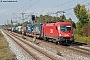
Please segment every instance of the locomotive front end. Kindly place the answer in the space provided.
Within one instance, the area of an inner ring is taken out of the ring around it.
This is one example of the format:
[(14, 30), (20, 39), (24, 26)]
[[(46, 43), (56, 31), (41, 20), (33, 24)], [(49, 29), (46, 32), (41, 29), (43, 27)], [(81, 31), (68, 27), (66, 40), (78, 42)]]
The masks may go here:
[(65, 42), (70, 43), (74, 42), (73, 29), (71, 24), (61, 24), (60, 27), (60, 33), (59, 34), (60, 38), (60, 42)]

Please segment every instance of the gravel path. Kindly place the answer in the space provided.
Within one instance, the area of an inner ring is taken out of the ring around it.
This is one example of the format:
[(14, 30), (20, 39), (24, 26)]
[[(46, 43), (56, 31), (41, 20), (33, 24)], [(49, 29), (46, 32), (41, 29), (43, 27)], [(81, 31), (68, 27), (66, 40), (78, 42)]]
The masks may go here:
[(12, 39), (11, 39), (4, 33), (2, 32), (4, 31), (1, 31), (4, 36), (9, 44), (9, 46), (12, 52), (14, 52), (14, 53), (16, 56), (17, 60), (31, 60), (20, 48), (19, 46), (12, 41)]

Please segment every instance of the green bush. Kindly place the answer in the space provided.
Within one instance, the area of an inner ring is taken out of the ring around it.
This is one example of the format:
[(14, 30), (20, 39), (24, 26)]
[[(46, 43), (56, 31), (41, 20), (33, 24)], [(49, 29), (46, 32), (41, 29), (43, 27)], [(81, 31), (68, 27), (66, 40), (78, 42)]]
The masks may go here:
[(74, 34), (75, 40), (76, 41), (85, 43), (90, 44), (90, 37), (87, 37), (83, 36), (83, 37), (77, 34)]
[(3, 35), (0, 31), (0, 37), (3, 37)]

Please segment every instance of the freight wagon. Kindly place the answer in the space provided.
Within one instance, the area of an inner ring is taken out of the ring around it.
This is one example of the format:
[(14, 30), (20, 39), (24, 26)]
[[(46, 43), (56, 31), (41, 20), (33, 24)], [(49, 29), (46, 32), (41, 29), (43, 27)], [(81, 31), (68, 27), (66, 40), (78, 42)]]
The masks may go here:
[(42, 24), (36, 24), (34, 25), (33, 26), (33, 32), (35, 36), (36, 34), (36, 38), (41, 38), (42, 30)]
[(18, 33), (22, 34), (22, 26), (18, 26), (17, 29), (18, 29)]
[(23, 34), (22, 32), (22, 34), (26, 36), (26, 26), (23, 26), (22, 29)]
[(26, 35), (28, 36), (32, 36), (33, 34), (33, 25), (31, 24), (26, 24)]
[(14, 26), (16, 27), (11, 27), (14, 29), (12, 31), (17, 33), (18, 31), (18, 26)]

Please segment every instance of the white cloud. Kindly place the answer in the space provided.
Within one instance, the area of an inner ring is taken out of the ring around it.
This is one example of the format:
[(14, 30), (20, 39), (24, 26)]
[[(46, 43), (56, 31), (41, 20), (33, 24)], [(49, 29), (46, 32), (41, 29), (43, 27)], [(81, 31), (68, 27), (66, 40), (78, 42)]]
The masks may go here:
[(26, 13), (32, 13), (36, 15), (42, 15), (40, 14), (45, 15), (51, 13), (55, 13), (57, 10), (57, 8), (53, 9), (54, 8), (37, 8), (39, 9), (35, 9), (27, 10)]
[(0, 10), (0, 14), (5, 13), (7, 11), (4, 9), (2, 10)]

